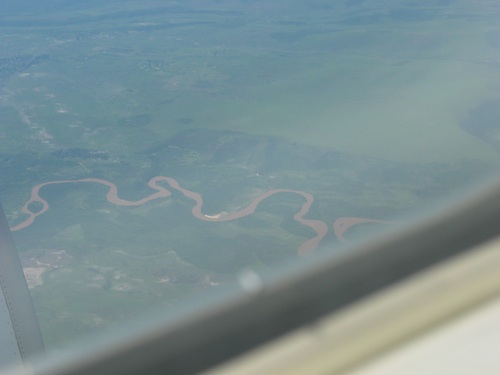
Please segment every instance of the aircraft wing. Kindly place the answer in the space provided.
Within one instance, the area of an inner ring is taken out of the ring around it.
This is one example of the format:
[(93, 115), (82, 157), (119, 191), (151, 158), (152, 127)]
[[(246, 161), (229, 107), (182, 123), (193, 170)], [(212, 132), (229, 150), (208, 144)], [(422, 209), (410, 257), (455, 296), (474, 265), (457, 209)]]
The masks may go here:
[(2, 206), (0, 204), (0, 367), (8, 365), (19, 365), (34, 355), (43, 352), (44, 346), (31, 298), (18, 254), (16, 250)]

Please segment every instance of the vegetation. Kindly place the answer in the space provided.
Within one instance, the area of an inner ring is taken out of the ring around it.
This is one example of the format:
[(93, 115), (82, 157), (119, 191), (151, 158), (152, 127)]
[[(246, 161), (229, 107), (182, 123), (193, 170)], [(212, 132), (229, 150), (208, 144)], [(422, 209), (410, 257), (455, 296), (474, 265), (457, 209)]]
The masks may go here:
[[(439, 201), (498, 167), (499, 154), (483, 140), (498, 148), (494, 118), (497, 100), (486, 99), (498, 94), (498, 64), (488, 56), (498, 50), (497, 33), (490, 29), (487, 11), (473, 20), (460, 1), (430, 0), (406, 5), (390, 0), (383, 9), (369, 0), (295, 0), (286, 2), (193, 0), (187, 1), (58, 1), (6, 1), (0, 18), (0, 197), (13, 227), (27, 218), (20, 210), (35, 185), (50, 181), (99, 177), (117, 185), (122, 199), (138, 200), (153, 193), (146, 183), (155, 175), (172, 176), (185, 188), (203, 195), (203, 211), (210, 215), (239, 210), (270, 189), (300, 190), (312, 194), (315, 200), (306, 218), (324, 221), (330, 228), (318, 251), (331, 251), (340, 245), (332, 230), (333, 221), (344, 215), (396, 221)], [(13, 234), (25, 266), (33, 275), (32, 292), (44, 337), (50, 349), (63, 348), (69, 340), (133, 319), (155, 307), (172, 307), (235, 281), (244, 268), (268, 272), (297, 258), (297, 248), (315, 233), (293, 219), (305, 199), (294, 193), (276, 194), (262, 202), (254, 214), (231, 222), (202, 222), (191, 215), (193, 201), (172, 189), (172, 195), (135, 207), (113, 205), (106, 200), (107, 187), (95, 183), (47, 185), (40, 191), (51, 207), (30, 226)], [(381, 223), (360, 225), (347, 234), (348, 241), (384, 227)], [(496, 6), (495, 1), (483, 1), (485, 9)], [(29, 207), (33, 210), (42, 209), (39, 203)]]

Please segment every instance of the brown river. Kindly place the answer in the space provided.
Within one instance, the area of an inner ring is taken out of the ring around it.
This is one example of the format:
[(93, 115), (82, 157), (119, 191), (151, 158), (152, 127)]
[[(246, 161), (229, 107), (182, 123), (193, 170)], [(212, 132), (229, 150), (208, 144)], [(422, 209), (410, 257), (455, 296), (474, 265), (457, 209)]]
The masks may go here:
[[(193, 216), (200, 220), (216, 222), (222, 222), (234, 220), (253, 214), (260, 202), (275, 194), (282, 193), (292, 193), (302, 196), (305, 200), (300, 209), (294, 216), (294, 220), (312, 229), (316, 235), (302, 243), (298, 249), (298, 254), (302, 256), (314, 251), (328, 232), (328, 225), (320, 220), (307, 219), (304, 217), (308, 212), (314, 200), (313, 196), (309, 193), (297, 190), (279, 189), (270, 190), (259, 195), (247, 206), (235, 212), (226, 214), (207, 215), (202, 212), (203, 199), (200, 194), (181, 187), (177, 180), (170, 177), (156, 176), (149, 180), (148, 184), (155, 192), (139, 200), (133, 201), (121, 199), (118, 195), (118, 189), (115, 184), (107, 180), (96, 178), (88, 178), (73, 180), (60, 180), (41, 183), (32, 188), (30, 199), (23, 205), (22, 212), (28, 216), (24, 221), (10, 228), (12, 232), (20, 230), (31, 225), (37, 217), (49, 210), (49, 203), (40, 196), (40, 190), (47, 185), (83, 183), (97, 183), (109, 187), (106, 198), (110, 203), (121, 206), (139, 206), (149, 201), (170, 196), (172, 192), (157, 183), (165, 182), (172, 188), (194, 201), (192, 212)], [(354, 225), (373, 222), (383, 223), (384, 221), (366, 218), (354, 217), (342, 217), (335, 220), (333, 224), (334, 235), (341, 241), (345, 242), (344, 233)], [(40, 203), (43, 207), (35, 213), (29, 209), (30, 205), (36, 202)]]

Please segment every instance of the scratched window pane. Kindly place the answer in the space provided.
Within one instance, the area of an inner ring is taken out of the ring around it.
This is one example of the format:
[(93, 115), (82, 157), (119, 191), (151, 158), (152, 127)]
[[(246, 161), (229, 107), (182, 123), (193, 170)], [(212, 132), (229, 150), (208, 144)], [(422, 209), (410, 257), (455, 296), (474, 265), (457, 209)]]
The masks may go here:
[(135, 320), (153, 309), (174, 307), (237, 282), (250, 289), (259, 286), (259, 276), (318, 253), (342, 254), (355, 241), (395, 227), (398, 223), (462, 191), (498, 169), (500, 145), (500, 34), (497, 1), (431, 0), (418, 2), (354, 0), (238, 1), (25, 1), (3, 1), (0, 22), (0, 195), (21, 259), (47, 350), (58, 351), (84, 336)]

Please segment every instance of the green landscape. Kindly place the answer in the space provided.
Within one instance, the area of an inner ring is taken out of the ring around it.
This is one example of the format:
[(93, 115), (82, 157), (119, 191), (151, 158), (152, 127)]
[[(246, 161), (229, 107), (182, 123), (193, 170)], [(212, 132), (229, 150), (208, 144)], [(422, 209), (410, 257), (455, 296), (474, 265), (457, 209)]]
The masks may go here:
[[(347, 244), (369, 233), (385, 230), (464, 191), (499, 169), (500, 124), (496, 121), (500, 96), (500, 31), (488, 14), (477, 15), (473, 23), (459, 1), (427, 1), (406, 5), (390, 0), (391, 10), (374, 13), (371, 0), (335, 2), (318, 0), (279, 2), (257, 1), (108, 1), (56, 1), (45, 4), (30, 0), (7, 3), (7, 15), (0, 15), (0, 197), (12, 228), (29, 219), (22, 209), (35, 186), (48, 182), (96, 178), (116, 185), (120, 199), (136, 202), (156, 192), (147, 184), (155, 176), (173, 177), (182, 187), (203, 197), (202, 212), (210, 218), (238, 213), (267, 191), (286, 189), (261, 201), (253, 214), (229, 221), (201, 220), (191, 213), (195, 202), (164, 182), (159, 183), (172, 194), (134, 206), (112, 204), (107, 197), (109, 188), (101, 183), (59, 183), (41, 187), (40, 195), (50, 207), (22, 229), (13, 231), (48, 350), (60, 350), (70, 341), (141, 316), (157, 307), (171, 308), (237, 281), (240, 272), (250, 269), (264, 274), (300, 259), (298, 248), (317, 234), (294, 217), (305, 203), (303, 192), (315, 198), (304, 219), (322, 221), (329, 229), (313, 252), (343, 252), (347, 247), (334, 232), (333, 223), (340, 218), (367, 218), (382, 221), (355, 225), (345, 233)], [(44, 209), (40, 200), (27, 207), (34, 213)]]

